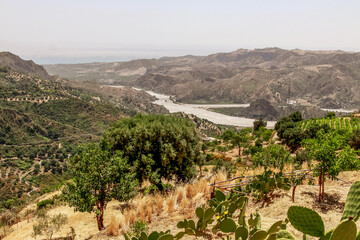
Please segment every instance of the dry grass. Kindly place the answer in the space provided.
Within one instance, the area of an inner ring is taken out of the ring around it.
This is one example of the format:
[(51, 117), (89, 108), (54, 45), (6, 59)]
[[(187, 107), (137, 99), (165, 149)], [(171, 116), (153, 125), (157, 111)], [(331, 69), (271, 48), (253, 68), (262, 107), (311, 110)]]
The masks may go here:
[(155, 200), (156, 206), (155, 204), (156, 208), (157, 215), (161, 215), (162, 211), (163, 213), (164, 205), (164, 198), (160, 195), (156, 195)]
[(152, 221), (152, 215), (153, 209), (152, 204), (150, 205), (146, 208), (147, 217), (149, 217), (147, 219), (150, 224)]
[(168, 196), (167, 205), (167, 213), (169, 214), (173, 212), (175, 208), (175, 196), (171, 195), (172, 196)]
[[(119, 239), (122, 234), (127, 231), (140, 216), (139, 212), (144, 211), (145, 222), (149, 222), (150, 231), (164, 231), (169, 229), (173, 233), (177, 233), (176, 223), (185, 218), (190, 219), (195, 217), (195, 207), (205, 204), (210, 195), (209, 193), (211, 189), (208, 184), (213, 182), (215, 178), (218, 181), (225, 180), (225, 175), (221, 173), (211, 179), (205, 180), (200, 180), (192, 184), (177, 187), (174, 192), (168, 195), (148, 195), (144, 196), (140, 194), (131, 201), (129, 206), (122, 213), (119, 207), (120, 202), (114, 201), (109, 202), (105, 214), (105, 225), (108, 227), (106, 231), (99, 233), (97, 229), (96, 221), (93, 213), (86, 213), (74, 212), (73, 208), (65, 206), (59, 206), (49, 211), (50, 214), (63, 213), (68, 214), (69, 222), (55, 237), (66, 236), (70, 226), (74, 227), (77, 235), (77, 239), (87, 239), (91, 236), (96, 235), (90, 239)], [(286, 218), (288, 208), (293, 204), (306, 206), (315, 209), (323, 217), (327, 230), (332, 228), (338, 224), (340, 219), (343, 206), (350, 184), (346, 184), (339, 181), (327, 181), (325, 184), (326, 204), (320, 204), (316, 202), (316, 197), (318, 189), (316, 186), (299, 186), (296, 191), (295, 203), (290, 202), (292, 192), (281, 192), (279, 198), (275, 198), (273, 204), (262, 206), (262, 203), (249, 202), (248, 212), (248, 216), (258, 208), (262, 218), (263, 229), (267, 229), (274, 221)], [(13, 226), (12, 231), (4, 240), (18, 240), (31, 239), (32, 227), (36, 221), (24, 219), (23, 221)], [(359, 171), (357, 172), (342, 172), (338, 177), (348, 181), (353, 182), (359, 179)], [(246, 171), (244, 175), (251, 175), (261, 170)], [(296, 237), (301, 238), (298, 231), (293, 230), (289, 227)], [(356, 224), (360, 227), (360, 221)]]
[(195, 196), (196, 193), (195, 192), (196, 189), (194, 189), (194, 186), (190, 184), (189, 183), (186, 187), (186, 196), (189, 200), (190, 199), (194, 196)]
[(184, 209), (185, 211), (188, 201), (188, 199), (184, 198), (179, 205), (179, 211), (182, 215), (183, 214), (185, 213)]
[(185, 191), (184, 187), (178, 187), (175, 192), (176, 198), (176, 203), (179, 204), (182, 202), (185, 197)]
[(120, 224), (118, 220), (119, 219), (114, 216), (112, 216), (110, 222), (110, 223), (106, 230), (107, 230), (107, 234), (111, 236), (118, 236), (119, 234), (119, 230)]

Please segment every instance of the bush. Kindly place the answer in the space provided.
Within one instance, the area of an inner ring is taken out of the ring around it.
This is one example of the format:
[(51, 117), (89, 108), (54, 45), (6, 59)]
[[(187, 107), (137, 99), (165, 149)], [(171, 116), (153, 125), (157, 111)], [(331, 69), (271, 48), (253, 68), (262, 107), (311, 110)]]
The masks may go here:
[(349, 145), (356, 150), (359, 150), (360, 148), (360, 129), (356, 129), (356, 131), (355, 129), (349, 137), (348, 140)]
[(132, 226), (131, 225), (130, 232), (126, 233), (130, 236), (130, 239), (134, 237), (137, 238), (139, 238), (141, 233), (143, 232), (148, 233), (149, 227), (148, 228), (148, 223), (144, 222), (140, 220), (137, 221), (136, 220)]
[(300, 167), (304, 162), (310, 162), (311, 160), (311, 158), (309, 156), (309, 151), (305, 150), (299, 150), (301, 151), (297, 151), (296, 154), (294, 161), (294, 165), (295, 163), (296, 167)]
[(252, 160), (255, 166), (258, 166), (271, 167), (283, 169), (284, 165), (288, 163), (292, 163), (292, 156), (291, 158), (290, 153), (284, 146), (280, 145), (275, 144), (271, 145), (267, 146), (269, 147), (264, 148), (259, 152), (255, 154), (252, 158)]
[(261, 118), (259, 120), (255, 120), (253, 123), (253, 127), (254, 131), (257, 131), (260, 127), (264, 127), (264, 129), (267, 125), (267, 122), (265, 121)]
[(105, 134), (101, 144), (108, 145), (111, 151), (119, 150), (124, 152), (124, 157), (128, 158), (130, 164), (135, 166), (136, 177), (141, 182), (145, 180), (150, 180), (153, 184), (157, 184), (161, 182), (161, 178), (167, 179), (171, 179), (175, 178), (180, 181), (186, 181), (191, 179), (196, 176), (195, 168), (195, 164), (201, 160), (201, 141), (196, 131), (194, 124), (188, 120), (179, 118), (172, 116), (166, 116), (144, 115), (140, 114), (132, 118), (123, 119), (116, 123), (113, 128)]
[(49, 206), (54, 204), (54, 201), (51, 199), (47, 199), (42, 201), (41, 201), (37, 203), (37, 206), (38, 210), (45, 208), (47, 208)]

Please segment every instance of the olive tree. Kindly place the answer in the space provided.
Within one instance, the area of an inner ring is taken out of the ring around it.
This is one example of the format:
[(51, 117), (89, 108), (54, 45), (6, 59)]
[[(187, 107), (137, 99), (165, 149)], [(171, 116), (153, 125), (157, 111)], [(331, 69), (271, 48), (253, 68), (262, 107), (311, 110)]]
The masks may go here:
[(109, 151), (106, 142), (102, 141), (100, 145), (92, 144), (80, 150), (71, 160), (71, 170), (73, 178), (65, 187), (63, 191), (64, 196), (71, 206), (74, 206), (76, 211), (87, 212), (95, 212), (99, 231), (105, 228), (103, 223), (104, 215), (104, 210), (108, 201), (112, 199), (116, 199), (121, 201), (125, 201), (132, 197), (137, 183), (133, 170), (126, 159), (120, 151)]
[(324, 184), (326, 177), (333, 179), (335, 179), (341, 171), (352, 170), (358, 169), (359, 165), (356, 158), (356, 155), (346, 143), (346, 137), (342, 135), (338, 135), (336, 131), (331, 131), (327, 133), (322, 129), (317, 134), (316, 138), (304, 140), (303, 144), (309, 152), (309, 156), (317, 161), (315, 168), (315, 170), (319, 176), (319, 201), (324, 201)]
[(160, 184), (161, 178), (168, 179), (174, 179), (182, 181), (187, 181), (195, 176), (195, 166), (201, 159), (201, 141), (196, 131), (194, 124), (189, 120), (173, 116), (161, 116), (139, 114), (132, 118), (126, 118), (119, 121), (104, 135), (104, 141), (109, 143), (111, 151), (122, 151), (130, 164), (135, 167), (136, 177), (140, 182), (145, 180), (149, 180), (154, 184)]

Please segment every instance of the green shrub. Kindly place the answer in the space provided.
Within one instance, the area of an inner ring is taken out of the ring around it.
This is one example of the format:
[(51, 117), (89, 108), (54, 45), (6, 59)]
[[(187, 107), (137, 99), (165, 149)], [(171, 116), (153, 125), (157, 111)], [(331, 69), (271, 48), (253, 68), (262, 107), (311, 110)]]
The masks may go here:
[(37, 207), (39, 210), (45, 208), (49, 207), (49, 206), (54, 204), (54, 201), (51, 199), (47, 199), (42, 201), (41, 201), (37, 203)]
[(149, 227), (148, 228), (148, 223), (144, 222), (140, 220), (136, 220), (132, 226), (131, 225), (130, 231), (126, 234), (131, 237), (130, 238), (130, 239), (134, 237), (137, 238), (139, 238), (142, 232), (148, 233)]

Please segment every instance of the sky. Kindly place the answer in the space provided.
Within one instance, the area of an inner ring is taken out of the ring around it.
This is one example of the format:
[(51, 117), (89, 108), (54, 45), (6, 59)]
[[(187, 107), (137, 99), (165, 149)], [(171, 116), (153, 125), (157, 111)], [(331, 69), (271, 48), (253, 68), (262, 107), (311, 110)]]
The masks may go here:
[(360, 51), (360, 1), (355, 0), (199, 0), (35, 0), (0, 0), (0, 51), (9, 51), (25, 59), (31, 59), (40, 64), (89, 62), (98, 61), (121, 61), (142, 58), (158, 58), (163, 56), (198, 55), (205, 55), (218, 52), (227, 52), (242, 48), (250, 49), (270, 47), (278, 47), (286, 49), (333, 50)]

